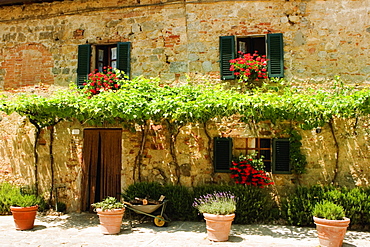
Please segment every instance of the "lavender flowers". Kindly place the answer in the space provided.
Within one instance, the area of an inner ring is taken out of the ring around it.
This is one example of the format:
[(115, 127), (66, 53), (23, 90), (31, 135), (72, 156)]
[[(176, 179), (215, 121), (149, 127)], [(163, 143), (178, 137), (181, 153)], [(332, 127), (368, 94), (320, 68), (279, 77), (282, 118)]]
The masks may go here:
[(200, 213), (207, 213), (221, 215), (225, 215), (234, 213), (236, 209), (236, 198), (230, 191), (228, 192), (216, 192), (216, 191), (212, 194), (208, 194), (198, 197), (200, 198), (195, 198), (194, 202), (192, 206), (198, 209)]

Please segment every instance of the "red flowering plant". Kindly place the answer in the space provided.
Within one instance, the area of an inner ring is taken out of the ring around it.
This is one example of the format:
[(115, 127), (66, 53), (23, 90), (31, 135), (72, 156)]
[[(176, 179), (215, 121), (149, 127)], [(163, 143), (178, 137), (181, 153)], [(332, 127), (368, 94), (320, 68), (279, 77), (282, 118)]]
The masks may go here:
[(245, 156), (241, 155), (236, 159), (232, 161), (232, 165), (230, 168), (231, 174), (231, 178), (235, 179), (235, 183), (240, 184), (257, 186), (263, 189), (265, 186), (274, 184), (268, 176), (265, 170), (265, 166), (264, 166), (262, 158), (256, 158), (257, 153), (256, 153)]
[(110, 90), (114, 91), (119, 89), (121, 85), (121, 82), (125, 77), (123, 72), (117, 69), (113, 69), (112, 67), (103, 67), (103, 72), (99, 72), (97, 69), (93, 72), (88, 75), (88, 79), (83, 83), (84, 87), (84, 93), (89, 95), (90, 97), (104, 91), (108, 91)]
[(239, 51), (239, 57), (235, 59), (230, 60), (230, 71), (233, 71), (238, 78), (239, 82), (243, 82), (249, 85), (253, 85), (260, 80), (268, 78), (267, 71), (267, 60), (265, 55), (259, 56), (257, 51), (253, 54), (248, 53), (244, 54), (243, 52)]

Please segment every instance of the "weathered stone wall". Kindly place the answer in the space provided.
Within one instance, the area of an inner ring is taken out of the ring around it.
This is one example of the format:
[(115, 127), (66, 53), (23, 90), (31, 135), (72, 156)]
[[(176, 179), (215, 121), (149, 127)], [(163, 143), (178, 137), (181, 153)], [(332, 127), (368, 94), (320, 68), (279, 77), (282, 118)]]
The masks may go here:
[[(280, 32), (284, 34), (285, 74), (290, 79), (326, 79), (338, 74), (344, 79), (353, 82), (369, 81), (370, 63), (368, 54), (370, 47), (369, 5), (360, 0), (313, 1), (285, 1), (281, 0), (261, 1), (140, 1), (101, 0), (97, 1), (75, 0), (0, 7), (0, 89), (15, 88), (42, 83), (66, 86), (76, 78), (77, 60), (77, 47), (81, 44), (104, 44), (126, 41), (132, 42), (131, 64), (133, 76), (160, 77), (165, 80), (185, 79), (185, 74), (204, 74), (219, 79), (219, 36), (236, 35), (242, 36)], [(214, 173), (212, 163), (212, 137), (227, 136), (235, 138), (272, 137), (281, 136), (282, 125), (277, 127), (264, 122), (255, 127), (236, 121), (215, 121), (204, 126), (190, 125), (182, 127), (176, 139), (176, 164), (170, 152), (170, 136), (165, 126), (154, 125), (150, 128), (143, 151), (144, 155), (139, 169), (135, 169), (134, 164), (140, 148), (141, 136), (140, 128), (134, 133), (124, 129), (122, 144), (122, 189), (140, 178), (144, 181), (157, 181), (165, 183), (179, 183), (188, 186), (214, 182), (218, 183), (230, 181), (228, 174)], [(53, 200), (58, 187), (60, 201), (66, 202), (70, 211), (79, 211), (83, 135), (84, 126), (77, 122), (62, 122), (55, 126), (53, 137), (53, 153), (54, 165), (50, 163), (50, 129), (44, 129), (37, 144), (39, 161), (36, 167), (34, 161), (35, 129), (26, 119), (14, 114), (8, 116), (1, 112), (0, 119), (0, 179), (30, 185), (37, 183), (40, 191), (48, 198), (53, 187)], [(305, 185), (335, 183), (348, 186), (362, 186), (369, 185), (370, 174), (369, 169), (370, 159), (369, 118), (350, 120), (336, 119), (332, 126), (325, 126), (319, 134), (313, 131), (299, 131), (302, 136), (302, 151), (308, 159), (307, 172), (301, 176), (289, 175), (273, 175), (276, 193), (283, 194), (298, 184)], [(72, 136), (71, 129), (80, 129), (80, 134)]]
[[(153, 181), (191, 186), (208, 183), (227, 183), (232, 182), (228, 173), (215, 173), (213, 169), (213, 147), (212, 138), (221, 136), (233, 138), (235, 142), (244, 138), (258, 137), (263, 138), (285, 137), (282, 130), (288, 126), (285, 124), (273, 125), (267, 122), (257, 125), (241, 123), (237, 117), (226, 121), (211, 121), (206, 126), (188, 125), (181, 128), (176, 138), (175, 147), (175, 152), (176, 163), (170, 151), (170, 136), (165, 125), (152, 125), (149, 130), (143, 150), (143, 158), (134, 173), (136, 159), (141, 146), (142, 132), (138, 126), (136, 133), (124, 129), (122, 141), (122, 159), (121, 186), (122, 190), (135, 181)], [(307, 159), (306, 173), (298, 176), (293, 174), (270, 174), (275, 183), (272, 190), (279, 196), (283, 196), (297, 185), (330, 184), (335, 184), (349, 187), (370, 185), (370, 145), (369, 118), (360, 118), (351, 120), (335, 119), (332, 125), (323, 126), (321, 133), (314, 131), (299, 131), (303, 139), (301, 150)], [(54, 202), (57, 188), (59, 201), (66, 202), (69, 211), (79, 211), (81, 194), (81, 173), (83, 138), (83, 128), (90, 127), (75, 122), (61, 122), (54, 126), (52, 152), (54, 162), (52, 166), (50, 156), (50, 138), (51, 128), (43, 129), (37, 145), (39, 160), (37, 167), (38, 190), (48, 199), (52, 188)], [(34, 126), (25, 119), (15, 114), (9, 116), (2, 114), (0, 137), (0, 181), (9, 181), (27, 185), (34, 185), (36, 180), (33, 150), (35, 134)], [(72, 134), (73, 129), (81, 130), (78, 134)], [(122, 127), (108, 125), (107, 128), (114, 127)]]
[(367, 0), (297, 1), (272, 0), (268, 1), (143, 1), (101, 0), (97, 1), (75, 0), (0, 7), (0, 89), (45, 83), (65, 86), (76, 79), (77, 57), (77, 46), (81, 44), (105, 44), (126, 41), (132, 42), (131, 64), (133, 76), (160, 77), (166, 80), (184, 79), (186, 74), (206, 74), (219, 79), (219, 36), (236, 35), (242, 36), (280, 32), (284, 34), (285, 74), (288, 79), (323, 80), (338, 74), (345, 80), (355, 82), (369, 81), (370, 64), (369, 51), (370, 28), (369, 23), (369, 5)]

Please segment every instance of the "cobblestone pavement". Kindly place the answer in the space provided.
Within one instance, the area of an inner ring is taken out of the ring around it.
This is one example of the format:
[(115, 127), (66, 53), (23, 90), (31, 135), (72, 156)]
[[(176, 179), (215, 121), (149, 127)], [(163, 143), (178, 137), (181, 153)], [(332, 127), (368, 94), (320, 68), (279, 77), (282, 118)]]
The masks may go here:
[[(228, 242), (213, 242), (208, 240), (204, 222), (186, 222), (178, 221), (170, 222), (167, 227), (155, 227), (151, 221), (141, 223), (135, 222), (131, 228), (129, 221), (124, 220), (120, 234), (116, 235), (104, 235), (100, 233), (98, 216), (95, 214), (83, 213), (81, 214), (68, 214), (60, 216), (44, 216), (38, 215), (36, 220), (34, 229), (25, 231), (16, 231), (12, 216), (0, 216), (0, 246), (4, 247), (17, 246), (15, 247), (31, 246), (54, 247), (101, 246), (154, 247), (159, 246), (174, 247), (211, 246), (234, 247), (244, 246), (255, 247), (316, 247), (319, 245), (315, 228), (286, 226), (264, 225), (243, 225), (233, 224)], [(370, 232), (365, 232), (347, 231), (343, 247), (370, 247)]]

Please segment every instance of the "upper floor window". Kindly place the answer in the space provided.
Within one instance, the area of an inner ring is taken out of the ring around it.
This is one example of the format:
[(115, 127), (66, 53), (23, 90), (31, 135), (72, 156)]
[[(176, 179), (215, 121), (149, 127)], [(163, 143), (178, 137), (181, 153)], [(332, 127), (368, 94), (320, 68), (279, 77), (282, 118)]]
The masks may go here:
[(248, 53), (252, 54), (257, 50), (259, 55), (266, 55), (268, 62), (268, 77), (284, 77), (284, 66), (283, 37), (282, 33), (276, 33), (274, 34), (270, 34), (259, 36), (235, 37), (237, 36), (221, 36), (220, 39), (219, 49), (220, 53), (220, 66), (221, 78), (222, 80), (231, 79), (235, 79), (234, 71), (230, 71), (230, 60), (236, 58), (238, 50), (244, 53)]
[(80, 88), (88, 77), (88, 74), (95, 69), (103, 71), (104, 66), (109, 66), (124, 71), (127, 76), (130, 77), (130, 54), (131, 42), (120, 42), (116, 44), (102, 45), (94, 45), (86, 44), (78, 46), (78, 57), (77, 80), (77, 84)]
[(96, 46), (97, 54), (95, 58), (95, 65), (96, 63), (95, 69), (98, 69), (99, 72), (103, 72), (103, 68), (106, 66), (109, 66), (113, 68), (117, 68), (117, 45), (98, 45), (100, 46)]

